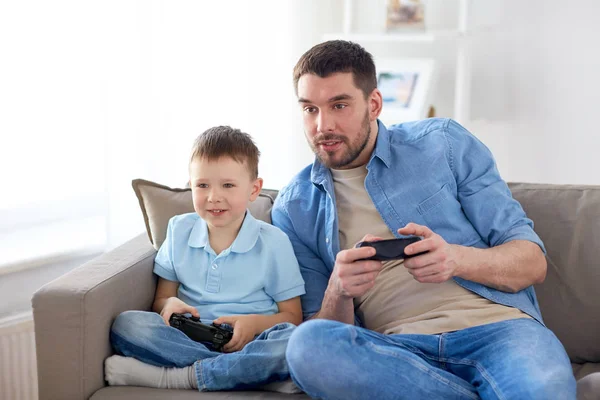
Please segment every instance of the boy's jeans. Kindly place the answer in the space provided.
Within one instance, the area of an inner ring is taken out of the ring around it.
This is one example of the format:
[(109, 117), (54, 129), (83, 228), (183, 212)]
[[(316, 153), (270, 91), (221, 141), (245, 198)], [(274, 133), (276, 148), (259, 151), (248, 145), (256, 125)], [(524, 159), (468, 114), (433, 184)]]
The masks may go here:
[(576, 385), (568, 357), (562, 345), (551, 331), (532, 319), (515, 319), (437, 335), (398, 334), (386, 335), (355, 326), (327, 320), (313, 320), (305, 322), (293, 332), (288, 345), (287, 358), (292, 378), (299, 387), (312, 397), (326, 399), (409, 399), (413, 400), (454, 399), (575, 399)]
[(130, 356), (149, 364), (166, 367), (185, 367), (194, 365), (199, 390), (221, 390), (251, 388), (271, 382), (289, 379), (289, 372), (285, 358), (285, 352), (288, 340), (296, 325), (287, 323), (279, 324), (263, 332), (245, 346), (241, 351), (233, 353), (223, 353), (208, 349), (205, 345), (194, 341), (177, 329), (166, 325), (160, 315), (152, 312), (134, 311), (126, 311), (117, 317), (111, 329), (111, 342), (116, 351), (125, 356)]

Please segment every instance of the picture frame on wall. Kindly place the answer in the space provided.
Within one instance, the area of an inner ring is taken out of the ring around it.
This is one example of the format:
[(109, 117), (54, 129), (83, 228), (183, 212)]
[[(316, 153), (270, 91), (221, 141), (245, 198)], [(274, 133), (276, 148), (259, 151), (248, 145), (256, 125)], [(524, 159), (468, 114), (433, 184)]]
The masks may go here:
[(425, 6), (422, 0), (385, 0), (386, 4), (386, 21), (385, 25), (388, 32), (423, 30), (425, 29)]
[(388, 125), (427, 118), (430, 114), (430, 110), (432, 106), (433, 90), (436, 78), (436, 67), (434, 59), (420, 59), (412, 58), (400, 59), (378, 58), (374, 61), (377, 69), (377, 84), (383, 99), (383, 107), (380, 119)]

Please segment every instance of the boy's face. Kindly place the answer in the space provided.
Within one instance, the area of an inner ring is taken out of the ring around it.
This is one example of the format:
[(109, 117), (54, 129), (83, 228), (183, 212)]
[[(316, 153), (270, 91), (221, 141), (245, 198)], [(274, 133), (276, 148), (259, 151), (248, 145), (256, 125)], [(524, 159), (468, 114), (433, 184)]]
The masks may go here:
[(262, 187), (262, 178), (252, 179), (247, 163), (240, 163), (229, 157), (224, 156), (216, 160), (209, 161), (202, 158), (196, 158), (190, 164), (190, 185), (192, 189), (194, 208), (196, 212), (208, 225), (211, 233), (218, 229), (225, 229), (230, 228), (236, 231), (241, 227), (248, 204), (256, 199)]

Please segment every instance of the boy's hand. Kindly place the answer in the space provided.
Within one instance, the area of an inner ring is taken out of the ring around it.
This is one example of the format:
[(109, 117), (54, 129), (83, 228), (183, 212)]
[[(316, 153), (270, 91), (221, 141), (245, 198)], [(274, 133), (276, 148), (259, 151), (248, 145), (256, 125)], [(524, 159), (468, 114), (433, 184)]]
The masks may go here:
[(230, 324), (233, 328), (233, 337), (228, 343), (223, 346), (223, 352), (229, 353), (241, 350), (245, 345), (251, 341), (260, 333), (256, 316), (250, 315), (237, 315), (233, 316), (226, 316), (220, 317), (212, 322), (216, 324)]
[(189, 305), (184, 302), (176, 297), (170, 297), (165, 303), (162, 310), (161, 310), (160, 314), (166, 324), (170, 327), (169, 320), (172, 314), (175, 313), (181, 314), (188, 313), (193, 314), (191, 315), (198, 318), (200, 317), (199, 313), (196, 308)]

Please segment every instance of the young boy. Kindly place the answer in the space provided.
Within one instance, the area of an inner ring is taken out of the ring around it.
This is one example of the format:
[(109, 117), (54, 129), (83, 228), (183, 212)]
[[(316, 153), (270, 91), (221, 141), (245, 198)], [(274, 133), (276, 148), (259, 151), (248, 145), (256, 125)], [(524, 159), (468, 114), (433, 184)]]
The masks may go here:
[[(305, 293), (304, 284), (291, 244), (287, 236), (276, 227), (255, 219), (247, 209), (248, 204), (257, 198), (262, 187), (262, 179), (258, 177), (258, 160), (260, 153), (249, 135), (223, 125), (207, 130), (196, 139), (189, 166), (190, 182), (195, 212), (173, 217), (169, 222), (166, 238), (156, 255), (154, 271), (159, 277), (152, 312), (128, 311), (118, 315), (111, 329), (111, 343), (119, 354), (108, 358), (105, 363), (105, 376), (110, 385), (128, 385), (167, 388), (197, 388), (202, 391), (250, 388), (290, 378), (284, 354), (288, 338), (295, 326), (303, 320), (299, 296)], [(221, 352), (189, 338), (181, 331), (168, 325), (172, 313), (188, 313), (206, 323), (228, 324), (233, 327), (233, 337)]]

